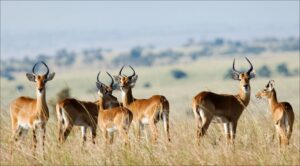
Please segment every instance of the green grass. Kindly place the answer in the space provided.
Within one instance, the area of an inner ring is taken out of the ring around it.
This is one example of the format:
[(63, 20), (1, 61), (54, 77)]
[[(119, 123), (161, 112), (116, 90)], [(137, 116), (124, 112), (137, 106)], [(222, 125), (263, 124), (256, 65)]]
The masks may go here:
[[(208, 90), (220, 93), (237, 93), (238, 87), (238, 82), (233, 80), (222, 80), (225, 73), (232, 64), (232, 58), (213, 58), (204, 58), (192, 63), (148, 68), (139, 66), (136, 71), (139, 76), (137, 84), (133, 91), (135, 98), (147, 98), (154, 94), (164, 94), (170, 102), (170, 114), (171, 124), (170, 129), (172, 142), (168, 143), (164, 141), (165, 136), (160, 122), (159, 125), (160, 131), (158, 144), (152, 144), (149, 139), (144, 138), (139, 143), (133, 135), (132, 128), (130, 132), (130, 148), (124, 147), (121, 140), (117, 136), (114, 144), (110, 146), (105, 146), (100, 130), (98, 133), (96, 146), (92, 144), (89, 140), (85, 147), (81, 146), (80, 128), (74, 128), (68, 140), (62, 147), (58, 147), (57, 140), (57, 128), (55, 116), (52, 111), (47, 129), (45, 161), (40, 153), (35, 160), (31, 154), (31, 131), (14, 149), (13, 158), (8, 154), (11, 131), (8, 105), (11, 100), (21, 95), (34, 96), (34, 84), (27, 81), (24, 73), (20, 73), (17, 80), (12, 82), (1, 80), (1, 101), (0, 165), (30, 165), (34, 164), (57, 165), (163, 165), (193, 165), (197, 164), (238, 165), (300, 165), (300, 158), (299, 89), (299, 77), (281, 77), (277, 75), (271, 76), (275, 81), (275, 87), (280, 101), (289, 101), (293, 107), (296, 115), (290, 146), (280, 150), (277, 138), (273, 136), (274, 132), (270, 114), (267, 110), (267, 102), (263, 100), (257, 100), (253, 95), (267, 83), (269, 79), (257, 78), (251, 80), (252, 95), (250, 104), (243, 113), (238, 124), (236, 143), (234, 148), (228, 148), (225, 144), (225, 140), (222, 130), (222, 125), (213, 123), (209, 128), (207, 135), (201, 140), (201, 144), (197, 145), (195, 140), (196, 130), (194, 118), (191, 113), (191, 100), (199, 91)], [(82, 100), (97, 100), (96, 91), (91, 93), (87, 91), (95, 88), (95, 82), (97, 73), (100, 69), (91, 69), (71, 71), (56, 71), (55, 79), (47, 84), (47, 100), (53, 99), (59, 90), (66, 86), (70, 86), (72, 96)], [(274, 70), (278, 63), (285, 62), (292, 68), (299, 67), (299, 55), (294, 53), (286, 54), (254, 56), (249, 58), (253, 63), (255, 69), (266, 63)], [(183, 80), (176, 80), (171, 77), (170, 72), (174, 68), (185, 70), (188, 74), (188, 78)], [(248, 65), (243, 58), (237, 58), (236, 67), (246, 68)], [(26, 89), (21, 92), (17, 92), (14, 87), (19, 84), (23, 84)], [(151, 88), (143, 88), (143, 84), (147, 82), (151, 84)], [(120, 98), (120, 91), (115, 91), (114, 95)], [(105, 82), (109, 81), (103, 73), (102, 77)], [(132, 71), (125, 69), (126, 74)], [(110, 73), (118, 74), (116, 70)], [(39, 146), (38, 152), (42, 152)]]

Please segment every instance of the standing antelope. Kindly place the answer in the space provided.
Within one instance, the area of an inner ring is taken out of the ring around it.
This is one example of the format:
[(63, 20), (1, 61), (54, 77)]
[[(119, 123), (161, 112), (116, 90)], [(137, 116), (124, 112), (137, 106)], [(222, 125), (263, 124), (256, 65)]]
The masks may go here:
[(138, 126), (138, 137), (140, 137), (140, 130), (144, 125), (149, 124), (151, 130), (152, 136), (154, 143), (157, 139), (157, 129), (156, 124), (161, 118), (163, 119), (165, 132), (166, 132), (168, 141), (170, 141), (169, 128), (169, 103), (167, 99), (163, 96), (159, 95), (155, 95), (148, 99), (137, 99), (133, 97), (132, 93), (132, 89), (134, 86), (138, 77), (135, 73), (134, 69), (130, 66), (128, 66), (132, 69), (133, 73), (131, 76), (122, 75), (123, 66), (120, 70), (118, 76), (115, 76), (115, 79), (118, 83), (120, 87), (122, 94), (122, 100), (123, 106), (127, 108), (133, 112), (133, 120)]
[(96, 131), (97, 127), (98, 107), (97, 102), (92, 102), (82, 101), (72, 98), (67, 98), (58, 102), (56, 106), (56, 111), (58, 123), (58, 139), (61, 144), (66, 140), (72, 129), (75, 124), (75, 126), (79, 126), (81, 127), (82, 137), (82, 144), (83, 146), (86, 140), (86, 131), (89, 126), (91, 128), (92, 138), (92, 142), (95, 144)]
[(18, 140), (19, 136), (27, 133), (28, 129), (32, 129), (33, 137), (33, 154), (35, 155), (37, 141), (36, 134), (36, 129), (41, 128), (43, 132), (42, 142), (43, 150), (44, 155), (44, 144), (46, 133), (46, 124), (49, 118), (49, 113), (46, 101), (46, 83), (54, 78), (55, 73), (49, 74), (49, 69), (47, 65), (42, 61), (40, 62), (47, 68), (47, 72), (42, 75), (35, 73), (35, 68), (38, 63), (35, 64), (32, 69), (32, 73), (25, 73), (29, 81), (36, 82), (36, 94), (37, 98), (35, 99), (28, 97), (21, 96), (10, 103), (10, 113), (12, 125), (12, 136), (13, 142)]
[(232, 78), (239, 81), (239, 93), (235, 95), (227, 94), (218, 94), (211, 92), (206, 92), (208, 91), (201, 92), (193, 98), (192, 105), (193, 110), (196, 121), (197, 129), (196, 135), (197, 133), (198, 144), (200, 141), (200, 137), (204, 135), (208, 128), (213, 118), (218, 119), (224, 126), (225, 135), (227, 136), (227, 142), (232, 143), (234, 142), (238, 120), (243, 111), (249, 103), (250, 99), (250, 79), (254, 77), (254, 73), (252, 73), (253, 67), (250, 61), (246, 57), (246, 59), (250, 65), (250, 69), (246, 72), (242, 73), (235, 70), (235, 61), (234, 59), (232, 68), (233, 72)]
[(291, 137), (294, 120), (294, 113), (291, 105), (287, 102), (278, 102), (276, 92), (274, 88), (274, 80), (270, 80), (263, 90), (259, 91), (256, 95), (257, 99), (258, 98), (266, 97), (268, 99), (270, 112), (272, 113), (272, 118), (275, 125), (275, 128), (277, 132), (279, 140), (279, 144), (282, 145), (288, 145), (290, 137)]
[[(58, 102), (56, 106), (56, 110), (58, 122), (59, 137), (58, 138), (60, 143), (63, 143), (67, 138), (73, 126), (81, 126), (82, 138), (82, 144), (84, 144), (86, 140), (86, 130), (89, 126), (91, 128), (92, 136), (92, 142), (95, 143), (96, 132), (98, 120), (99, 106), (98, 107), (99, 101), (94, 102), (90, 102), (82, 101), (72, 98), (68, 98)], [(112, 96), (113, 86), (113, 79), (111, 76), (112, 82), (109, 86), (102, 84), (103, 92), (105, 92), (104, 99), (105, 97), (104, 108), (109, 108), (119, 106), (119, 104), (116, 97)], [(99, 73), (97, 77), (99, 77)]]
[(131, 111), (124, 107), (120, 105), (119, 104), (117, 100), (118, 99), (113, 96), (112, 97), (113, 86), (114, 82), (112, 77), (107, 71), (107, 75), (108, 74), (112, 80), (112, 81), (109, 87), (99, 81), (99, 77), (100, 73), (99, 71), (97, 78), (97, 80), (96, 85), (99, 91), (99, 108), (98, 123), (101, 130), (106, 141), (107, 144), (108, 140), (108, 132), (110, 135), (110, 143), (114, 142), (113, 141), (113, 135), (114, 131), (118, 130), (122, 136), (125, 143), (126, 144), (128, 144), (128, 131), (133, 118), (133, 115)]

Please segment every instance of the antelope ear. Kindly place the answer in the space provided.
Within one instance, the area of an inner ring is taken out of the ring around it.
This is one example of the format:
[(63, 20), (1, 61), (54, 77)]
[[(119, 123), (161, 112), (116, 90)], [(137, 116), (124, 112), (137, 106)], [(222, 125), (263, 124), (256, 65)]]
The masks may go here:
[(119, 83), (120, 79), (120, 76), (116, 75), (118, 76), (113, 76), (113, 77), (115, 80), (116, 81)]
[(26, 75), (29, 81), (36, 82), (35, 79), (35, 75), (31, 73), (26, 73)]
[(98, 89), (102, 94), (105, 93), (105, 85), (99, 82), (96, 82), (96, 85)]
[(134, 87), (138, 77), (138, 75), (136, 75), (130, 78), (130, 86), (133, 88)]
[(232, 78), (235, 80), (240, 80), (239, 77), (240, 76), (236, 73), (232, 73)]
[(255, 78), (256, 74), (253, 72), (252, 71), (249, 75), (249, 77), (250, 79)]
[(118, 83), (114, 83), (112, 89), (113, 90), (120, 90), (120, 87)]
[(47, 76), (47, 81), (51, 81), (54, 77), (55, 76), (55, 72), (51, 73)]
[(97, 82), (96, 83), (96, 87), (100, 90), (102, 86), (101, 83)]
[(270, 80), (269, 82), (269, 86), (270, 90), (274, 89), (275, 81), (274, 80)]

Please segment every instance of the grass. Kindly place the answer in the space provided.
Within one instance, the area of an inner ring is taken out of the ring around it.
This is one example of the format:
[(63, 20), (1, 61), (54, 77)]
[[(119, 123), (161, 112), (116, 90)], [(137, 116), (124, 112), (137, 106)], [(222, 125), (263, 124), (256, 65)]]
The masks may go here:
[[(113, 146), (105, 145), (99, 130), (95, 146), (92, 144), (89, 137), (86, 146), (81, 146), (80, 128), (74, 128), (66, 143), (60, 148), (57, 142), (57, 128), (55, 116), (51, 113), (47, 128), (45, 161), (41, 156), (41, 146), (38, 146), (38, 154), (35, 159), (31, 154), (31, 132), (14, 148), (13, 159), (9, 154), (9, 143), (11, 131), (8, 107), (10, 101), (20, 95), (34, 96), (34, 84), (28, 82), (23, 73), (19, 75), (17, 80), (11, 83), (1, 79), (0, 150), (0, 165), (30, 165), (34, 164), (53, 165), (197, 165), (300, 165), (300, 150), (299, 95), (299, 77), (291, 77), (285, 78), (275, 75), (271, 78), (275, 80), (275, 86), (280, 101), (289, 101), (293, 107), (296, 115), (291, 141), (288, 147), (280, 149), (277, 138), (273, 136), (274, 132), (270, 114), (267, 110), (267, 102), (263, 100), (256, 100), (253, 95), (267, 83), (269, 79), (257, 78), (251, 80), (252, 93), (251, 102), (240, 118), (237, 131), (237, 136), (234, 147), (230, 148), (226, 146), (221, 124), (212, 123), (207, 134), (201, 141), (201, 145), (197, 145), (195, 140), (196, 130), (194, 118), (191, 113), (191, 98), (201, 91), (210, 90), (220, 93), (237, 93), (238, 82), (231, 80), (222, 80), (224, 73), (232, 64), (232, 58), (204, 58), (193, 63), (149, 68), (135, 68), (139, 77), (138, 82), (132, 93), (138, 98), (149, 97), (154, 94), (164, 94), (170, 102), (171, 108), (171, 125), (170, 129), (172, 142), (168, 143), (164, 141), (165, 136), (162, 127), (162, 122), (158, 125), (160, 129), (158, 144), (151, 144), (149, 132), (141, 141), (137, 141), (130, 129), (130, 148), (124, 147), (117, 135)], [(72, 89), (71, 94), (81, 100), (97, 100), (96, 92), (92, 93), (87, 91), (95, 87), (95, 77), (98, 69), (67, 72), (56, 71), (55, 79), (47, 84), (47, 100), (51, 100), (62, 87), (68, 86)], [(272, 56), (266, 55), (250, 57), (255, 68), (265, 64), (274, 67), (279, 63), (285, 62), (294, 67), (299, 67), (299, 55), (294, 54)], [(185, 70), (189, 76), (186, 80), (174, 80), (169, 73), (173, 68), (179, 68)], [(14, 87), (19, 84), (23, 84), (25, 88), (24, 92), (16, 92)], [(247, 65), (242, 58), (237, 60), (237, 67)], [(151, 88), (143, 88), (144, 82), (150, 82)], [(120, 92), (115, 92), (115, 96), (121, 97)], [(116, 74), (119, 71), (111, 71)], [(101, 74), (101, 78), (107, 77)]]

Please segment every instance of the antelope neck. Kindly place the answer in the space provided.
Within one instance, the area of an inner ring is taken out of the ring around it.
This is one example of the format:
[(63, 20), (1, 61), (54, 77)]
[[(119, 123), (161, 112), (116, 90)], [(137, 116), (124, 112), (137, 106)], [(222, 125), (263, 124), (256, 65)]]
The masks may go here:
[(125, 107), (126, 106), (127, 106), (134, 101), (133, 100), (132, 91), (130, 87), (127, 91), (123, 91), (122, 89), (122, 101)]
[(36, 104), (36, 110), (39, 116), (40, 115), (48, 115), (48, 110), (46, 102), (46, 93), (45, 89), (40, 93), (37, 89), (36, 92), (36, 97), (37, 95)]
[(278, 104), (278, 102), (276, 92), (274, 88), (271, 92), (271, 95), (269, 99), (268, 97), (268, 100), (271, 113), (272, 112), (276, 109), (275, 108)]
[(104, 108), (103, 103), (104, 105), (103, 101), (103, 97), (100, 97), (98, 101), (99, 106), (99, 110), (102, 111)]
[(251, 88), (249, 84), (249, 92), (248, 93), (244, 92), (243, 88), (241, 87), (240, 86), (239, 94), (237, 95), (242, 102), (243, 102), (244, 106), (247, 106), (249, 104), (251, 93)]

